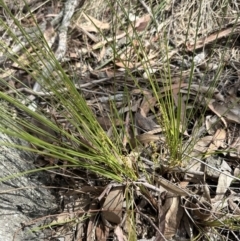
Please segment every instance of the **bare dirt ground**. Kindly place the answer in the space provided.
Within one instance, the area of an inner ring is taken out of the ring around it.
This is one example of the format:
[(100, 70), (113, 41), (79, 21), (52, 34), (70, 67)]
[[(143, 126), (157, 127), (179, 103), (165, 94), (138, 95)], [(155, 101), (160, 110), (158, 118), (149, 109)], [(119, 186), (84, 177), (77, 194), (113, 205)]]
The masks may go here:
[[(95, 175), (73, 170), (62, 178), (59, 172), (51, 177), (55, 184), (70, 190), (58, 192), (61, 197), (61, 207), (53, 220), (49, 240), (125, 240), (128, 236), (132, 240), (240, 240), (239, 225), (240, 212), (239, 205), (239, 140), (240, 125), (239, 93), (240, 82), (239, 67), (239, 31), (240, 21), (238, 17), (240, 5), (235, 1), (187, 1), (183, 0), (171, 1), (121, 1), (121, 3), (109, 1), (61, 1), (53, 0), (44, 2), (33, 0), (28, 0), (29, 8), (21, 1), (5, 1), (10, 9), (33, 39), (37, 42), (36, 35), (30, 35), (37, 31), (35, 18), (57, 58), (83, 96), (99, 122), (111, 139), (122, 146), (123, 153), (133, 154), (137, 152), (144, 166), (146, 172), (151, 174), (153, 178), (151, 186), (143, 180), (141, 184), (145, 189), (144, 196), (141, 191), (136, 191), (131, 209), (134, 213), (134, 223), (127, 218), (126, 198), (123, 194), (124, 184), (112, 186), (104, 179), (98, 179)], [(149, 78), (154, 78), (154, 84), (158, 86), (158, 95), (167, 99), (167, 91), (171, 92), (174, 100), (173, 105), (176, 110), (180, 108), (179, 117), (186, 128), (182, 135), (182, 149), (186, 155), (179, 163), (172, 163), (169, 167), (169, 149), (161, 124), (161, 110)], [(8, 56), (1, 53), (0, 62), (4, 71), (0, 73), (1, 79), (7, 80), (13, 87), (35, 98), (49, 98), (19, 65), (8, 60)], [(6, 33), (1, 40), (27, 65), (33, 64), (25, 58), (21, 46), (15, 45)], [(115, 128), (126, 127), (124, 133), (119, 134), (122, 138), (116, 140), (113, 134), (113, 124)], [(18, 30), (6, 12), (2, 11), (2, 16), (7, 25)], [(112, 116), (112, 100), (117, 101), (117, 111), (122, 118)], [(51, 160), (40, 157), (35, 165), (42, 166), (51, 164)], [(38, 108), (47, 109), (46, 102), (40, 100)], [(53, 108), (55, 118), (60, 122), (62, 116)], [(13, 94), (11, 89), (1, 86), (1, 90)], [(128, 128), (129, 119), (133, 120), (134, 128)], [(14, 80), (13, 76), (21, 80), (22, 84)], [(86, 217), (90, 217), (87, 222), (82, 222)], [(26, 14), (30, 8), (32, 15)], [(55, 225), (61, 221), (64, 225)], [(182, 96), (180, 104), (177, 99)], [(129, 144), (133, 148), (129, 152)], [(156, 166), (156, 161), (162, 164)]]

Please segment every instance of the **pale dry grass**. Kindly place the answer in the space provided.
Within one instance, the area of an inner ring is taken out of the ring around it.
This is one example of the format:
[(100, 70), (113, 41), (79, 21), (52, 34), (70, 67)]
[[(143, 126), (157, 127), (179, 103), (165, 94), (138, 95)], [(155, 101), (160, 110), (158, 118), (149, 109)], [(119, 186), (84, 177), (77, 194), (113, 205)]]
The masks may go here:
[[(100, 20), (108, 22), (111, 24), (111, 21), (114, 17), (114, 15), (118, 15), (118, 22), (114, 22), (114, 24), (118, 24), (119, 29), (126, 24), (126, 14), (131, 15), (131, 14), (139, 17), (146, 12), (146, 9), (141, 2), (145, 3), (154, 15), (155, 19), (158, 24), (157, 32), (164, 34), (167, 32), (167, 38), (174, 43), (178, 47), (186, 41), (193, 42), (197, 36), (197, 38), (204, 37), (208, 34), (217, 29), (222, 28), (228, 24), (233, 23), (238, 17), (239, 7), (236, 1), (230, 1), (222, 0), (216, 1), (212, 0), (192, 1), (175, 1), (171, 0), (164, 3), (160, 1), (104, 1), (100, 0), (86, 4), (86, 13)], [(117, 25), (113, 27), (117, 30)], [(114, 14), (111, 14), (114, 10)]]

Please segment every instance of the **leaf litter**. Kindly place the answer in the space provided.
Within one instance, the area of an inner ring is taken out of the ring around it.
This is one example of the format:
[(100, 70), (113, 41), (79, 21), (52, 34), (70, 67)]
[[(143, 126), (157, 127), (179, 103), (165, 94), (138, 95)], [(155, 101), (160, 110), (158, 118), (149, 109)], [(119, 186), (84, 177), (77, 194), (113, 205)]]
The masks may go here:
[[(125, 164), (131, 166), (138, 175), (138, 180), (121, 183), (112, 183), (84, 170), (71, 169), (55, 170), (54, 183), (59, 182), (69, 190), (61, 193), (62, 210), (52, 222), (52, 238), (63, 234), (66, 240), (107, 240), (114, 237), (118, 240), (126, 240), (130, 235), (135, 240), (227, 240), (240, 240), (238, 225), (239, 221), (239, 133), (240, 111), (238, 106), (239, 100), (239, 70), (239, 44), (238, 35), (239, 21), (236, 14), (239, 8), (232, 3), (224, 16), (220, 8), (216, 8), (213, 1), (192, 2), (184, 1), (170, 1), (160, 9), (158, 2), (147, 8), (148, 2), (131, 3), (131, 15), (127, 16), (121, 8), (111, 21), (108, 13), (112, 10), (105, 1), (98, 0), (95, 6), (79, 1), (75, 8), (80, 11), (75, 13), (68, 35), (67, 52), (63, 49), (58, 58), (68, 75), (75, 73), (73, 77), (75, 86), (84, 96), (88, 105), (96, 116), (97, 120), (113, 142), (118, 143), (120, 149), (125, 156)], [(0, 77), (10, 83), (11, 89), (2, 84), (1, 90), (13, 95), (16, 89), (29, 98), (40, 100), (37, 108), (54, 117), (54, 121), (73, 134), (73, 130), (62, 113), (57, 110), (56, 103), (50, 109), (49, 102), (50, 95), (32, 86), (36, 84), (20, 66), (33, 64), (23, 50), (30, 52), (34, 55), (38, 50), (24, 43), (11, 45), (10, 36), (3, 36), (14, 58), (10, 59), (1, 51), (1, 63), (6, 63)], [(157, 97), (167, 103), (169, 93), (173, 95), (172, 109), (179, 110), (180, 130), (184, 154), (181, 161), (172, 166), (170, 148), (167, 143), (162, 111)], [(45, 20), (47, 3), (42, 6), (33, 15), (39, 22), (46, 42), (54, 50), (56, 43), (56, 33), (61, 31), (58, 28), (57, 16), (61, 17), (63, 6), (57, 1), (50, 1), (52, 17), (50, 22)], [(17, 12), (22, 15), (24, 28), (31, 33), (32, 16), (24, 16), (23, 5)], [(52, 160), (42, 157), (45, 161), (38, 165), (51, 165), (59, 160)], [(234, 219), (232, 229), (225, 230), (226, 223)], [(164, 29), (168, 29), (167, 34), (168, 49), (166, 54), (166, 42)], [(16, 7), (7, 2), (12, 11), (16, 11)], [(63, 94), (68, 89), (61, 89), (61, 84), (57, 83)], [(116, 46), (116, 54), (111, 47), (111, 43)], [(154, 79), (155, 86), (151, 86), (150, 78)], [(198, 125), (200, 115), (202, 119), (202, 126)], [(200, 8), (202, 17), (197, 21)], [(123, 1), (121, 5), (127, 7), (127, 1)], [(118, 25), (114, 31), (113, 26), (117, 21)], [(166, 73), (166, 66), (171, 74)], [(157, 17), (162, 18), (159, 24)], [(116, 110), (111, 109), (114, 103)], [(92, 145), (85, 140), (87, 146)], [(160, 13), (166, 14), (165, 19)], [(33, 5), (29, 2), (31, 10)]]

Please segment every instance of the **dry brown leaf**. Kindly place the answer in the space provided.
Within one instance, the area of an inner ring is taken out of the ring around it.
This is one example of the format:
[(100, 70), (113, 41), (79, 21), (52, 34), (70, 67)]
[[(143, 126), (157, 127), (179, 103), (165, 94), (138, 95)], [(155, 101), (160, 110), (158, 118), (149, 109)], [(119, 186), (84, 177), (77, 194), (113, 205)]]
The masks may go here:
[(129, 139), (131, 138), (132, 134), (132, 132), (129, 127), (130, 127), (130, 116), (129, 111), (128, 111), (125, 118), (124, 135), (122, 139), (123, 148), (124, 146), (125, 148), (128, 142), (129, 144)]
[(212, 204), (211, 203), (210, 188), (208, 184), (207, 185), (205, 178), (204, 181), (203, 188), (203, 192), (202, 199), (203, 197), (205, 201), (206, 200), (208, 203)]
[(118, 241), (125, 241), (128, 239), (124, 236), (123, 231), (119, 225), (114, 229), (114, 233), (116, 236)]
[(68, 222), (72, 220), (73, 220), (70, 215), (70, 213), (62, 213), (58, 214), (56, 218), (54, 220), (50, 225), (55, 226), (53, 225), (66, 223)]
[(216, 195), (214, 199), (214, 201), (216, 201), (221, 200), (224, 196), (226, 191), (229, 187), (233, 179), (233, 178), (230, 177), (223, 174), (226, 172), (226, 174), (230, 175), (232, 173), (230, 173), (226, 171), (224, 171), (224, 172), (220, 174), (218, 182), (217, 190), (216, 191)]
[(226, 140), (227, 134), (226, 130), (222, 129), (218, 129), (213, 137), (213, 142), (215, 145), (215, 146), (219, 148), (220, 147), (225, 148), (226, 146)]
[(114, 126), (119, 126), (123, 124), (121, 120), (111, 118), (113, 119), (110, 119), (110, 118), (106, 116), (104, 117), (96, 117), (97, 120), (103, 129), (106, 131), (111, 127)]
[(195, 144), (193, 149), (195, 150), (193, 151), (197, 151), (201, 153), (205, 153), (208, 149), (208, 147), (211, 143), (213, 139), (213, 136), (206, 136), (202, 138)]
[(228, 37), (230, 34), (231, 36), (235, 33), (238, 33), (239, 31), (239, 22), (237, 23), (235, 23), (234, 26), (231, 26), (226, 29), (225, 25), (224, 28), (225, 29), (220, 29), (215, 31), (215, 32), (210, 34), (209, 36), (200, 38), (200, 39), (193, 43), (187, 43), (187, 49), (190, 51), (196, 50), (213, 42), (220, 39)]
[[(17, 68), (23, 68), (23, 66), (30, 66), (31, 64), (30, 60), (29, 59), (29, 54), (27, 54), (23, 53), (18, 59), (18, 61), (14, 61), (14, 64), (13, 62), (12, 67)], [(29, 48), (27, 52), (28, 53), (32, 52), (32, 48)], [(21, 63), (21, 67), (20, 65)]]
[(145, 114), (145, 116), (149, 113), (150, 109), (154, 107), (156, 103), (157, 100), (156, 97), (152, 97), (151, 93), (150, 95), (145, 95), (140, 107), (141, 107), (142, 110)]
[(124, 68), (130, 69), (128, 68), (133, 69), (135, 65), (133, 65), (135, 64), (131, 62), (127, 60), (128, 61), (120, 60), (122, 61), (115, 62), (115, 65), (121, 68), (122, 68), (126, 69)]
[(207, 152), (206, 157), (212, 155), (215, 151), (219, 149), (219, 147), (224, 148), (226, 147), (226, 138), (227, 134), (225, 130), (224, 129), (220, 129), (218, 130), (217, 130), (213, 137), (213, 141), (209, 146)]
[[(104, 191), (105, 187), (97, 186), (82, 186), (80, 190), (81, 193), (91, 193), (97, 196), (98, 195), (99, 195)], [(72, 196), (72, 193), (71, 194)]]
[(223, 160), (214, 155), (209, 155), (206, 159), (205, 157), (205, 162), (206, 164), (205, 169), (205, 173), (207, 177), (214, 180), (214, 179), (218, 179), (220, 175), (220, 172), (218, 172), (214, 169), (218, 169), (220, 170), (222, 163)]
[[(165, 221), (163, 234), (166, 239), (171, 239), (176, 233), (183, 215), (183, 209), (180, 202), (180, 197), (171, 197), (171, 204), (169, 208), (166, 213), (164, 221)], [(169, 202), (168, 198), (165, 202)]]
[(95, 227), (95, 223), (93, 218), (91, 217), (88, 223), (87, 232), (87, 236), (86, 241), (90, 241), (95, 240), (95, 231), (94, 233)]
[[(232, 171), (230, 167), (227, 163), (228, 162), (223, 161), (221, 165), (221, 169), (222, 173), (221, 172), (218, 181), (218, 183), (216, 193), (216, 197), (215, 195), (214, 202), (215, 202), (222, 199), (224, 196), (226, 191), (229, 187), (234, 179), (234, 177), (231, 177), (231, 171)], [(227, 175), (223, 174), (226, 173)]]
[(174, 102), (177, 108), (180, 109), (181, 113), (180, 114), (180, 122), (181, 120), (180, 124), (179, 129), (180, 127), (180, 132), (187, 136), (189, 136), (189, 133), (188, 135), (186, 128), (187, 130), (186, 125), (186, 106), (183, 98), (180, 98), (180, 107), (179, 104), (179, 89), (181, 88), (175, 88), (175, 85), (178, 85), (179, 87), (179, 84), (175, 84), (171, 86), (173, 87), (172, 91)]
[(134, 26), (136, 30), (137, 31), (141, 32), (141, 31), (145, 30), (145, 29), (149, 23), (151, 19), (151, 16), (148, 14), (145, 15), (141, 17), (142, 18), (137, 19), (135, 24)]
[(83, 222), (78, 222), (76, 227), (75, 238), (76, 241), (82, 241), (84, 239), (85, 229), (85, 223)]
[(91, 203), (89, 210), (89, 214), (91, 215), (89, 219), (87, 230), (87, 236), (86, 241), (90, 241), (95, 240), (95, 235), (96, 219), (96, 214), (98, 213), (94, 212), (98, 209), (98, 204), (96, 202), (92, 202), (94, 203)]
[(140, 144), (144, 145), (148, 144), (153, 141), (157, 141), (161, 140), (161, 139), (160, 135), (157, 135), (145, 133), (145, 134), (138, 135), (131, 138), (130, 141), (131, 146), (133, 149)]
[(106, 219), (107, 221), (115, 224), (119, 224), (121, 222), (122, 216), (123, 198), (123, 187), (121, 186), (119, 187), (113, 187), (106, 197), (106, 199), (103, 204), (102, 209), (102, 218)]
[(83, 24), (82, 23), (80, 27), (85, 30), (89, 32), (93, 32), (98, 33), (99, 31), (99, 29), (109, 29), (110, 27), (109, 23), (105, 23), (100, 21), (93, 17), (84, 13), (83, 14), (84, 18), (88, 21), (87, 23)]
[(57, 36), (57, 34), (55, 30), (50, 21), (47, 21), (46, 26), (46, 28), (43, 34), (44, 37), (50, 48), (52, 46)]
[[(202, 152), (196, 151), (198, 150), (193, 149), (190, 154), (185, 157), (189, 157), (188, 158), (184, 158), (183, 161), (182, 166), (187, 167), (187, 170), (190, 172), (197, 172), (201, 171), (202, 167), (202, 165), (197, 159), (197, 158), (202, 157)], [(196, 177), (196, 175), (191, 175), (187, 174), (186, 177), (189, 179), (187, 180), (192, 179), (194, 182), (194, 178), (195, 180), (197, 179), (199, 183), (199, 179), (202, 177)]]
[(235, 149), (235, 151), (231, 151), (229, 154), (231, 155), (229, 156), (235, 157), (239, 157), (240, 151), (240, 137), (235, 137), (233, 141), (229, 140), (229, 145), (230, 149)]
[(210, 96), (213, 95), (220, 93), (218, 92), (220, 91), (216, 88), (211, 88), (207, 86), (199, 85), (192, 84), (190, 88), (195, 91), (203, 94), (209, 94)]
[(213, 104), (215, 101), (214, 100), (210, 100), (208, 104), (209, 109), (211, 110), (219, 117), (226, 127), (227, 127), (227, 123), (223, 117), (222, 117), (221, 113), (219, 113), (216, 109)]
[[(212, 102), (208, 105), (210, 109), (222, 119), (224, 119), (221, 117), (225, 117), (228, 121), (240, 124), (240, 108), (239, 110), (238, 106), (229, 108), (225, 103), (223, 103), (221, 104), (215, 101), (210, 101)], [(224, 123), (226, 126), (225, 120)]]
[[(164, 235), (166, 223), (166, 217), (167, 213), (171, 206), (173, 201), (173, 197), (171, 196), (167, 193), (167, 195), (165, 192), (165, 196), (164, 205), (161, 207), (160, 212), (160, 216), (159, 218), (160, 222), (159, 226), (160, 224), (160, 229), (161, 233), (163, 233)], [(160, 235), (160, 239), (158, 240), (162, 240)]]
[(106, 54), (106, 48), (104, 45), (103, 48), (101, 50), (99, 55), (97, 59), (99, 63), (100, 62), (101, 62)]
[(159, 127), (159, 125), (158, 125), (151, 119), (144, 116), (142, 115), (146, 115), (145, 114), (141, 108), (140, 107), (140, 112), (138, 112), (135, 114), (135, 118), (137, 127), (138, 127), (143, 130), (148, 131), (152, 131), (154, 129)]
[(204, 200), (202, 200), (200, 201), (194, 198), (195, 199), (191, 201), (189, 206), (192, 211), (193, 217), (195, 219), (203, 221), (208, 220), (212, 215), (212, 209), (213, 209), (211, 204)]
[(146, 90), (142, 89), (144, 90), (138, 89), (134, 89), (131, 91), (131, 95), (142, 95), (140, 94), (146, 95), (150, 95), (151, 94), (150, 91)]
[(69, 228), (70, 230), (69, 226), (68, 228), (64, 230), (64, 226), (62, 226), (62, 229), (61, 227), (59, 231), (58, 229), (58, 233), (60, 233), (64, 234), (64, 241), (72, 241), (75, 237), (74, 232), (69, 232)]
[(170, 181), (159, 175), (154, 175), (154, 179), (158, 185), (159, 185), (172, 194), (180, 196), (189, 196), (190, 194), (187, 190), (182, 188), (176, 184)]
[(177, 90), (179, 91), (182, 87), (186, 87), (190, 84), (184, 83), (180, 83), (182, 84), (176, 83), (178, 84), (173, 84), (170, 86), (165, 86), (161, 89), (160, 93), (162, 97), (162, 94), (166, 93), (170, 90), (178, 89)]
[(105, 226), (107, 225), (102, 225), (104, 224), (100, 221), (99, 221), (96, 226), (96, 241), (104, 241), (108, 240), (109, 232), (109, 227)]
[(214, 135), (215, 131), (216, 133), (216, 129), (219, 125), (218, 118), (215, 114), (213, 117), (212, 115), (208, 115), (207, 117), (206, 115), (205, 126), (206, 124), (206, 129), (209, 135)]
[(126, 36), (126, 34), (130, 35), (132, 31), (129, 31), (129, 33), (125, 32), (122, 33), (113, 38), (111, 37), (112, 38), (107, 38), (107, 39), (93, 45), (92, 48), (94, 50), (98, 49), (102, 47), (106, 44), (113, 41), (120, 39)]

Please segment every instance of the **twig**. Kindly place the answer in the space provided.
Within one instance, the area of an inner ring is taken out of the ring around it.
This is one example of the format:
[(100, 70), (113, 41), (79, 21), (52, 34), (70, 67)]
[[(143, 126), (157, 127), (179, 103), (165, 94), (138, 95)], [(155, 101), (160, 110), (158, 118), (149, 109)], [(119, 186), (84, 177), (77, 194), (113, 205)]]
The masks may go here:
[[(11, 94), (23, 92), (26, 92), (33, 95), (38, 96), (52, 96), (55, 94), (52, 92), (47, 92), (41, 91), (37, 92), (31, 89), (27, 88), (18, 88), (20, 89), (15, 89), (7, 91), (6, 92), (7, 94)], [(109, 80), (109, 78), (102, 78), (102, 79), (90, 81), (90, 82), (82, 84), (75, 84), (76, 89), (83, 90), (83, 88), (88, 87), (92, 85), (98, 84), (103, 82)], [(66, 92), (69, 90), (67, 88), (62, 88), (64, 89), (59, 89), (59, 93)], [(88, 91), (90, 90), (85, 90)]]
[(150, 15), (153, 20), (154, 18), (153, 14), (151, 10), (143, 0), (139, 0), (139, 1), (143, 6), (149, 14)]
[(96, 102), (106, 102), (111, 100), (112, 101), (117, 100), (115, 101), (123, 100), (124, 96), (124, 94), (120, 93), (115, 95), (110, 95), (106, 97), (104, 96), (97, 99), (87, 101), (87, 104), (92, 104)]
[(190, 155), (183, 153), (184, 155), (193, 159), (197, 161), (198, 161), (204, 165), (209, 166), (207, 167), (211, 168), (216, 171), (229, 177), (233, 179), (235, 179), (239, 181), (240, 181), (240, 178), (238, 178), (229, 174), (226, 173), (212, 166), (197, 158), (193, 157), (190, 156)]
[[(67, 48), (67, 31), (70, 24), (71, 19), (74, 13), (75, 9), (79, 4), (81, 0), (66, 0), (63, 15), (63, 19), (60, 27), (59, 28), (59, 42), (58, 47), (55, 53), (55, 57), (58, 62), (61, 62), (62, 59), (65, 55)], [(40, 91), (41, 89), (41, 84), (43, 83), (43, 79), (47, 79), (52, 71), (53, 71), (56, 65), (56, 61), (51, 59), (49, 59), (49, 61), (46, 65), (44, 69), (42, 71), (42, 75), (40, 79), (34, 84), (33, 90), (36, 91)]]
[[(56, 62), (61, 62), (61, 61), (65, 55), (67, 48), (67, 31), (69, 26), (76, 7), (78, 6), (81, 0), (67, 0), (65, 3), (62, 22), (60, 27), (59, 28), (59, 40), (58, 47), (55, 53), (55, 56), (56, 60), (50, 58), (43, 69), (40, 77), (35, 83), (33, 89), (33, 91), (38, 92), (41, 90), (41, 84), (45, 83), (44, 82), (44, 79), (48, 79), (52, 72), (55, 68), (56, 66)], [(35, 111), (37, 105), (33, 102), (27, 107)], [(30, 96), (30, 99), (33, 100), (35, 99), (35, 96)]]

